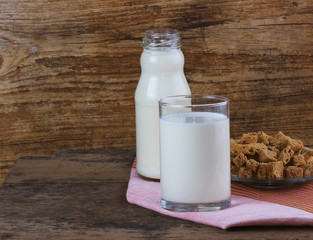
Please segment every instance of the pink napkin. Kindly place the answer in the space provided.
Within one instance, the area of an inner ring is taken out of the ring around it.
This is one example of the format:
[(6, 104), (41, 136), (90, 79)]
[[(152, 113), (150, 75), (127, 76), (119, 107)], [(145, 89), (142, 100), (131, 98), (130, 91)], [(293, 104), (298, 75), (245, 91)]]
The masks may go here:
[(214, 212), (190, 212), (184, 213), (174, 212), (163, 209), (160, 205), (160, 183), (158, 182), (145, 180), (138, 175), (135, 168), (132, 167), (126, 196), (128, 202), (169, 216), (187, 220), (225, 229), (233, 227), (244, 226), (268, 226), (281, 225), (304, 226), (313, 226), (313, 214), (302, 210), (274, 203), (270, 203), (265, 201), (261, 201), (232, 194), (232, 203), (230, 208)]

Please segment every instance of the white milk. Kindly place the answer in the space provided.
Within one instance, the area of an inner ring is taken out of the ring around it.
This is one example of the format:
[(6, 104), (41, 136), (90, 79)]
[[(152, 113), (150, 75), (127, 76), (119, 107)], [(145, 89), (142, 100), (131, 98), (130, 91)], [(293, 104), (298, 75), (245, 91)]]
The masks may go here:
[(183, 71), (184, 61), (184, 57), (182, 51), (179, 49), (170, 49), (172, 50), (162, 51), (144, 50), (141, 56), (141, 61), (142, 73), (135, 93), (136, 111), (136, 153), (137, 163), (136, 167), (139, 174), (146, 177), (158, 179), (160, 178), (160, 166), (159, 143), (159, 117), (158, 100), (164, 97), (174, 95), (190, 94), (190, 90)]
[(173, 202), (186, 203), (211, 203), (226, 200), (230, 198), (230, 180), (229, 119), (225, 116), (221, 114), (204, 112), (188, 112), (165, 115), (160, 119), (161, 159), (161, 191), (162, 199)]

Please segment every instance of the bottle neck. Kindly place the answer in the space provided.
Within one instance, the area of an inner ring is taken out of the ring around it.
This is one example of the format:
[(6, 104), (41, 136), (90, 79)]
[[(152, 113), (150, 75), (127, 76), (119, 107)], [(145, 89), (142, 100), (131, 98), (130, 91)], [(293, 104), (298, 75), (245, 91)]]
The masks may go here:
[(179, 32), (176, 30), (167, 29), (163, 30), (162, 29), (158, 29), (156, 30), (149, 30), (145, 32), (143, 40), (143, 47), (145, 50), (156, 51), (169, 51), (175, 49), (180, 49), (181, 47), (181, 40)]

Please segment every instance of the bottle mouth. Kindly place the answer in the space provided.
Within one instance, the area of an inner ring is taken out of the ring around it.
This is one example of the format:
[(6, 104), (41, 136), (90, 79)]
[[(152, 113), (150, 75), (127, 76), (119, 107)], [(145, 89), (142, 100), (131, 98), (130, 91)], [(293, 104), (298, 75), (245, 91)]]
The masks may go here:
[(155, 50), (162, 50), (179, 49), (181, 46), (181, 39), (179, 31), (178, 31), (174, 29), (151, 29), (153, 30), (148, 30), (144, 33), (143, 42), (143, 47), (144, 49)]

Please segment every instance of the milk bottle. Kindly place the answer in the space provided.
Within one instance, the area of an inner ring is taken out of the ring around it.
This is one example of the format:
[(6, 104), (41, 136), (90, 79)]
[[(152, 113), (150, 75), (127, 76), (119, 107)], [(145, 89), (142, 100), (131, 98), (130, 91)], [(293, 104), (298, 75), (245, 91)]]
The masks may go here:
[(191, 94), (190, 89), (186, 80), (183, 69), (184, 65), (184, 56), (181, 50), (181, 41), (179, 32), (175, 30), (149, 30), (145, 32), (143, 40), (143, 50), (140, 61), (142, 70), (140, 79), (135, 93), (136, 113), (136, 159), (137, 163), (136, 168), (138, 173), (145, 177), (156, 179), (160, 179), (160, 164), (159, 141), (159, 117), (158, 100), (163, 97), (175, 95), (186, 95)]

